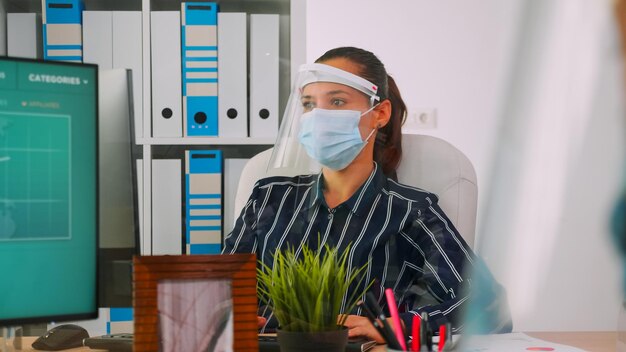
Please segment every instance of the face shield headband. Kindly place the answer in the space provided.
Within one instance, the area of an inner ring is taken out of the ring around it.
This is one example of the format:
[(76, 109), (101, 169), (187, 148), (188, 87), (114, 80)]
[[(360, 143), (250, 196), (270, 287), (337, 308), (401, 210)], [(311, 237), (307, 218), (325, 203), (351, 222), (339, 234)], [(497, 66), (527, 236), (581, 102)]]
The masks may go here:
[(374, 84), (354, 74), (328, 65), (317, 63), (312, 64), (305, 64), (300, 66), (299, 73), (301, 77), (299, 89), (301, 90), (308, 84), (316, 82), (329, 82), (342, 84), (353, 88), (360, 91), (370, 97), (370, 106), (373, 106), (375, 103), (380, 101), (380, 97), (378, 95), (378, 87)]

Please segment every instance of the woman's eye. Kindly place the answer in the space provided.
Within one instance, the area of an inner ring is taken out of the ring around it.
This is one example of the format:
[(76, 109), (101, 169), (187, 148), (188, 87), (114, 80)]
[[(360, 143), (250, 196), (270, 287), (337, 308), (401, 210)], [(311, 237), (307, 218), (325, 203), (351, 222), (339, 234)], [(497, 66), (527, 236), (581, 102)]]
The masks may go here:
[(302, 101), (302, 106), (305, 111), (310, 111), (315, 108), (315, 106), (314, 102), (308, 101), (304, 101), (303, 103)]
[(331, 103), (332, 105), (332, 106), (336, 107), (340, 107), (344, 105), (346, 103), (342, 100), (338, 99), (333, 99)]

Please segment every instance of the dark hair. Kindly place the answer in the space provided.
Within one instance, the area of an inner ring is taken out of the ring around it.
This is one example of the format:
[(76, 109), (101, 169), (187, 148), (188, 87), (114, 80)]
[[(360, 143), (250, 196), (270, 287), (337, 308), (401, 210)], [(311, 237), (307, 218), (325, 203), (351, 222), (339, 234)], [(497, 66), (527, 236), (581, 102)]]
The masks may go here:
[(401, 96), (398, 88), (393, 78), (389, 76), (383, 64), (373, 53), (359, 48), (351, 47), (339, 47), (328, 51), (315, 61), (319, 63), (336, 58), (345, 58), (360, 66), (359, 76), (373, 83), (378, 86), (378, 92), (381, 102), (387, 99), (390, 101), (392, 109), (390, 119), (388, 123), (378, 131), (374, 148), (374, 159), (382, 168), (384, 174), (392, 179), (397, 180), (396, 171), (402, 158), (401, 131), (401, 127), (405, 120), (406, 116), (406, 106)]

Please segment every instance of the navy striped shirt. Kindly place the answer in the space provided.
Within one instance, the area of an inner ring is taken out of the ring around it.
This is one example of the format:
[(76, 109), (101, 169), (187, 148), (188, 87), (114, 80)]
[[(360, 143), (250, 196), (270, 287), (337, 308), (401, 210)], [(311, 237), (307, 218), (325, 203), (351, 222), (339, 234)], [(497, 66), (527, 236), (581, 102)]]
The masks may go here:
[[(271, 267), (273, 262), (273, 253), (278, 248), (285, 249), (289, 244), (300, 252), (303, 244), (313, 249), (328, 244), (342, 251), (351, 243), (348, 261), (349, 268), (358, 268), (366, 265), (364, 285), (374, 280), (373, 291), (385, 309), (383, 289), (392, 287), (405, 325), (410, 328), (413, 315), (427, 311), (432, 328), (436, 328), (444, 322), (452, 322), (454, 331), (462, 328), (461, 313), (471, 295), (471, 268), (478, 259), (439, 206), (437, 196), (426, 191), (398, 183), (386, 177), (376, 162), (373, 172), (352, 197), (333, 209), (328, 207), (323, 196), (323, 174), (289, 177), (270, 177), (258, 181), (233, 230), (226, 238), (223, 253), (256, 253), (258, 259)], [(485, 305), (491, 304), (503, 292), (487, 272), (488, 286), (481, 285), (482, 296), (487, 297)], [(487, 331), (501, 330), (498, 307), (488, 320), (493, 321)], [(359, 287), (352, 287), (348, 294)], [(354, 314), (362, 313), (357, 309)]]

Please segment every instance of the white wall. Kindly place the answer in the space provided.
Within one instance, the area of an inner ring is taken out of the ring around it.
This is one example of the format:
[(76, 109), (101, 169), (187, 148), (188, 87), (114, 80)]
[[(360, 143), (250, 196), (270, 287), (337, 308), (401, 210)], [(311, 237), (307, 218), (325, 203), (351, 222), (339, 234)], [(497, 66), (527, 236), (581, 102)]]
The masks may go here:
[[(420, 0), (393, 0), (384, 2), (368, 0), (308, 0), (307, 5), (306, 32), (306, 58), (310, 63), (328, 49), (345, 45), (361, 47), (377, 54), (397, 82), (409, 108), (432, 107), (438, 109), (438, 128), (423, 132), (446, 139), (466, 153), (475, 166), (479, 183), (479, 221), (477, 239), (480, 243), (481, 230), (489, 230), (490, 236), (500, 235), (507, 240), (503, 242), (493, 241), (479, 250), (500, 282), (516, 293), (510, 294), (515, 330), (614, 330), (617, 324), (619, 268), (608, 239), (607, 216), (619, 182), (624, 138), (619, 133), (619, 116), (615, 115), (618, 97), (614, 95), (604, 109), (597, 103), (589, 114), (603, 114), (583, 129), (579, 154), (563, 167), (566, 177), (561, 209), (550, 216), (557, 218), (552, 229), (544, 235), (557, 245), (549, 250), (539, 272), (525, 272), (546, 278), (528, 290), (535, 298), (531, 315), (519, 308), (527, 302), (516, 278), (510, 275), (510, 259), (514, 253), (521, 260), (514, 265), (535, 269), (529, 264), (537, 260), (532, 251), (516, 253), (510, 244), (529, 242), (516, 231), (509, 231), (513, 223), (507, 223), (508, 208), (493, 211), (492, 185), (502, 181), (492, 168), (507, 166), (500, 160), (498, 165), (493, 164), (501, 144), (502, 130), (507, 128), (507, 115), (512, 110), (510, 95), (515, 94), (520, 57), (527, 57), (524, 52), (519, 52), (520, 42), (533, 23), (527, 20), (527, 3), (522, 0), (485, 0), (466, 2), (451, 0), (432, 1)], [(508, 202), (499, 204), (518, 206), (514, 197), (507, 196), (500, 188), (500, 196)], [(564, 64), (585, 53), (570, 52), (571, 56), (556, 57)], [(617, 87), (610, 85), (604, 87), (603, 95)], [(546, 232), (538, 227), (536, 238)], [(528, 157), (513, 151), (507, 155)], [(541, 174), (535, 174), (536, 182), (541, 182)], [(497, 213), (503, 220), (490, 218)], [(551, 165), (544, 165), (547, 174)], [(511, 166), (518, 161), (510, 158)], [(542, 31), (535, 31), (540, 38)]]
[(483, 240), (477, 245), (499, 280), (508, 288), (516, 328), (520, 330), (612, 330), (616, 328), (620, 300), (619, 279), (621, 270), (610, 241), (609, 216), (623, 181), (625, 154), (624, 124), (625, 120), (622, 61), (610, 0), (553, 0), (529, 3), (524, 14), (523, 29), (503, 113), (502, 125), (498, 133), (498, 148), (483, 225), (480, 229)]
[(369, 50), (376, 54), (386, 66), (387, 70), (396, 80), (410, 112), (416, 108), (428, 107), (437, 108), (438, 126), (433, 130), (423, 130), (423, 134), (433, 135), (449, 141), (465, 153), (474, 164), (479, 182), (479, 194), (489, 183), (489, 163), (491, 158), (501, 98), (515, 42), (518, 18), (521, 10), (521, 0), (441, 1), (419, 0), (395, 0), (382, 2), (371, 0), (308, 0), (306, 28), (307, 61), (312, 62), (329, 49), (340, 46), (355, 46)]

